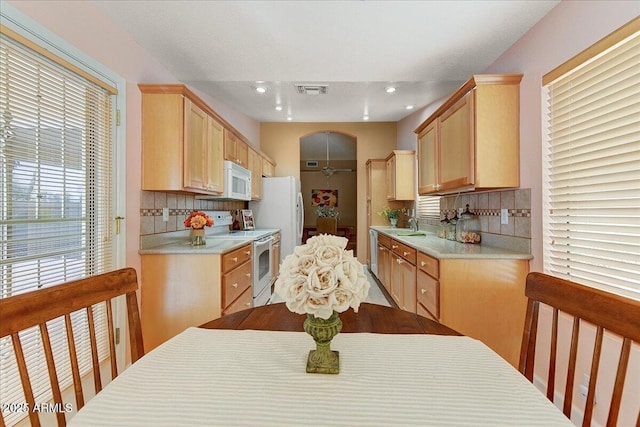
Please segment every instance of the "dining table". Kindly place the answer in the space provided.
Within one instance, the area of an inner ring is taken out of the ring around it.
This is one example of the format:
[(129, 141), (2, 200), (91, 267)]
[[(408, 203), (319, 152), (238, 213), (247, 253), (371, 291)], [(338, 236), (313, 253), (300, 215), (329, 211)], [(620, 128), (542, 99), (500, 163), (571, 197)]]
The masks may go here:
[(339, 426), (570, 426), (574, 425), (537, 388), (507, 362), (480, 341), (462, 335), (440, 323), (400, 309), (365, 303), (361, 304), (357, 313), (351, 309), (341, 313), (342, 331), (331, 340), (331, 349), (340, 353), (339, 374), (306, 373), (307, 352), (316, 348), (312, 337), (303, 331), (304, 315), (292, 313), (283, 302), (245, 310), (210, 321), (198, 327), (190, 327), (162, 344), (130, 366), (109, 384), (69, 421), (68, 426)]

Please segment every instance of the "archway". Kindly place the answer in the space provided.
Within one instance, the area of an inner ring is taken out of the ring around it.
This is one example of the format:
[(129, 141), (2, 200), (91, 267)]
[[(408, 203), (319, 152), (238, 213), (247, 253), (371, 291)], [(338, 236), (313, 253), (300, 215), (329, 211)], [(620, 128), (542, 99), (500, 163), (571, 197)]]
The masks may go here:
[(300, 138), (300, 176), (302, 193), (305, 206), (305, 224), (306, 236), (315, 232), (316, 225), (318, 216), (326, 216), (337, 215), (339, 228), (337, 234), (344, 235), (350, 239), (349, 248), (356, 250), (357, 220), (358, 216), (357, 193), (357, 162), (356, 137), (343, 132), (332, 130), (324, 130), (305, 135)]

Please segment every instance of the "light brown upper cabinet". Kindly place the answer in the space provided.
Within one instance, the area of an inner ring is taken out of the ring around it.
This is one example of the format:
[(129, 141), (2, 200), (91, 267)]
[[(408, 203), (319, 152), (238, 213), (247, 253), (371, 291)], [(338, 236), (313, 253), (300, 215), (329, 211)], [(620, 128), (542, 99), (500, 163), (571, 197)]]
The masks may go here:
[(222, 181), (223, 177), (223, 125), (218, 117), (214, 117), (211, 111), (207, 111), (207, 106), (182, 85), (148, 85), (138, 85), (142, 93), (142, 189), (156, 191), (187, 191), (202, 194), (220, 194), (223, 189)]
[(460, 88), (414, 131), (418, 134), (418, 191), (420, 195), (438, 193), (499, 188), (519, 187), (519, 86), (523, 74), (509, 74), (507, 75), (475, 75)]
[(403, 150), (394, 150), (386, 159), (387, 200), (415, 200), (415, 151)]
[(248, 145), (232, 132), (226, 129), (225, 128), (224, 141), (224, 159), (231, 161), (245, 168), (248, 168), (248, 161), (249, 149)]
[(425, 194), (436, 191), (439, 187), (439, 181), (437, 172), (437, 158), (438, 156), (436, 144), (439, 120), (433, 120), (418, 136), (418, 142), (417, 146), (418, 150), (418, 190), (419, 194)]
[(261, 155), (253, 149), (249, 148), (248, 151), (248, 168), (251, 172), (252, 177), (251, 182), (251, 200), (260, 200), (262, 197), (262, 171), (263, 159)]
[(183, 184), (185, 188), (202, 189), (206, 189), (206, 184), (207, 180), (206, 173), (207, 164), (205, 155), (207, 146), (207, 116), (205, 112), (186, 98), (184, 100), (185, 117), (184, 126), (184, 155)]
[(271, 161), (264, 157), (262, 159), (262, 176), (267, 177), (273, 177), (275, 172), (275, 166)]

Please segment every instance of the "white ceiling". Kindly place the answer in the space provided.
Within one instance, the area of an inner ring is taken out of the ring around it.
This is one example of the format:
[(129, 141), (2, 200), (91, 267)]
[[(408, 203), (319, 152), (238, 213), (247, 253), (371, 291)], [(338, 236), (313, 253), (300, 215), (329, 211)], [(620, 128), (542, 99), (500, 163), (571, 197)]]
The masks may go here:
[[(286, 122), (288, 114), (295, 122), (342, 122), (361, 121), (367, 112), (371, 121), (397, 121), (412, 113), (404, 107), (412, 104), (417, 109), (451, 93), (473, 74), (481, 73), (557, 4), (558, 0), (438, 1), (179, 1), (114, 0), (94, 2), (181, 81), (210, 95), (225, 104), (261, 122)], [(328, 95), (300, 95), (295, 90), (294, 83), (328, 84)], [(268, 91), (261, 96), (253, 90), (260, 80)], [(394, 94), (385, 93), (384, 88), (391, 85), (398, 87)], [(284, 106), (282, 111), (275, 111), (276, 103)]]

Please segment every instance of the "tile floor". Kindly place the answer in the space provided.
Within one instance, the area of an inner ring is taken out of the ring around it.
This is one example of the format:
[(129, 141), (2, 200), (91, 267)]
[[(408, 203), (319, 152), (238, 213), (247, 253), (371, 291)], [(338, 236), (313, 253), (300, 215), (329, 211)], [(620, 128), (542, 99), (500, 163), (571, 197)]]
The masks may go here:
[[(370, 273), (367, 267), (365, 265), (364, 270), (365, 274), (371, 286), (365, 302), (375, 304), (383, 305), (387, 306), (391, 306), (387, 299), (381, 290), (377, 282), (372, 278)], [(270, 303), (275, 303), (282, 302), (282, 300), (277, 294), (273, 294)]]

